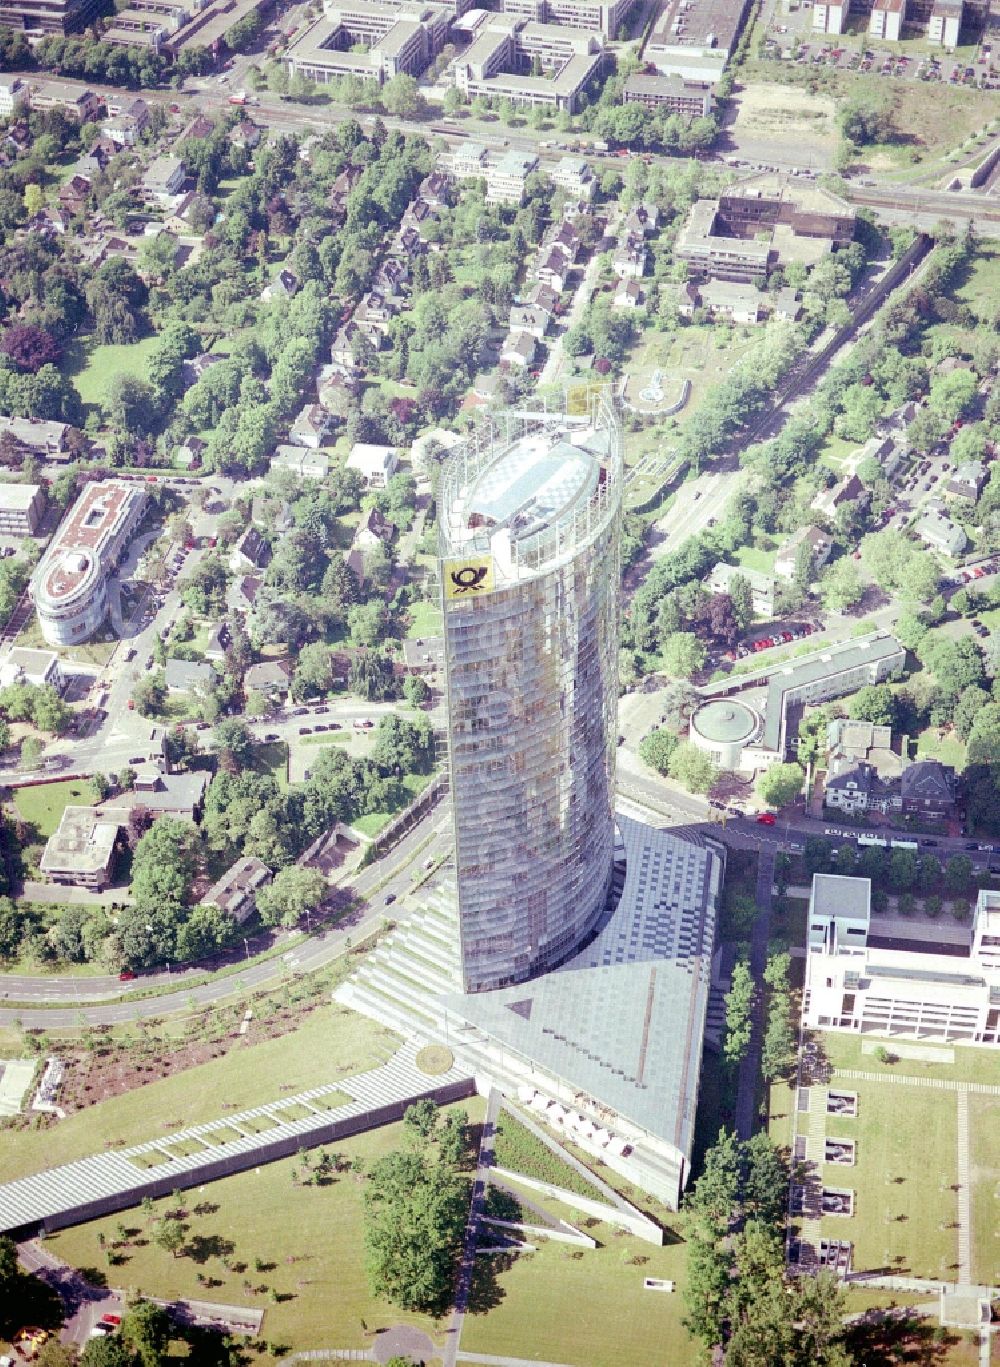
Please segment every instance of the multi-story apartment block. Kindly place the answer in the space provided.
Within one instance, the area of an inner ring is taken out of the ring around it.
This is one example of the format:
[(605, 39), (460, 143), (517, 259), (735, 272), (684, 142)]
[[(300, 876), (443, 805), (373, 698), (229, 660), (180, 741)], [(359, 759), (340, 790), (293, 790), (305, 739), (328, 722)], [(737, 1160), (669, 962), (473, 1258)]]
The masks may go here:
[(61, 523), (47, 551), (36, 568), (29, 586), (43, 635), (54, 646), (77, 644), (88, 639), (102, 623), (108, 611), (107, 579), (139, 523), (147, 500), (142, 485), (117, 479), (89, 483)]
[(90, 23), (101, 9), (100, 0), (5, 0), (0, 6), (0, 25), (29, 33), (66, 35), (83, 28)]
[(991, 890), (980, 891), (971, 931), (964, 926), (943, 927), (933, 941), (902, 938), (894, 921), (891, 935), (872, 915), (870, 879), (818, 874), (814, 876), (809, 910), (804, 1015), (808, 1027), (877, 1035), (993, 1045), (1000, 1043), (1000, 894)]
[(964, 15), (964, 0), (935, 0), (927, 26), (927, 38), (929, 42), (952, 48), (958, 46)]
[(10, 118), (28, 104), (28, 88), (25, 82), (17, 77), (11, 77), (0, 81), (0, 117)]
[(836, 35), (843, 34), (845, 24), (850, 12), (850, 0), (817, 0), (813, 7), (813, 18), (812, 25), (814, 31)]
[(906, 0), (875, 0), (870, 15), (868, 32), (871, 36), (887, 41), (900, 41), (902, 26), (907, 17), (907, 7)]

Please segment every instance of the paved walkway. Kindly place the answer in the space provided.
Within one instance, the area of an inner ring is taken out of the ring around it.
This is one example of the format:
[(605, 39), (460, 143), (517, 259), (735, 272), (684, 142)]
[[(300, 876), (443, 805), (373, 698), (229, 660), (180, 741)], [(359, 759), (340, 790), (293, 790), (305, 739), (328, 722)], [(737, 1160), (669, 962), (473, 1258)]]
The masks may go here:
[(957, 1095), (957, 1150), (958, 1212), (959, 1231), (958, 1236), (959, 1258), (958, 1280), (962, 1284), (972, 1284), (971, 1237), (972, 1233), (971, 1216), (971, 1178), (969, 1157), (970, 1149), (968, 1086), (960, 1083)]
[(487, 1367), (568, 1367), (567, 1364), (554, 1363), (536, 1359), (524, 1359), (513, 1357), (497, 1356), (468, 1353), (459, 1353), (459, 1361), (478, 1364), (483, 1364)]
[(752, 1011), (752, 1031), (750, 1044), (740, 1066), (736, 1106), (736, 1132), (741, 1141), (752, 1138), (757, 1117), (757, 1083), (765, 1023), (764, 1018), (763, 976), (767, 960), (775, 855), (773, 848), (762, 848), (759, 853), (756, 898), (758, 913), (751, 930), (750, 951), (750, 969), (756, 985), (756, 991)]
[(864, 1070), (844, 1069), (837, 1067), (834, 1072), (837, 1079), (844, 1078), (891, 1084), (936, 1088), (944, 1090), (985, 1095), (1000, 1095), (1000, 1085), (984, 1084), (936, 1078), (931, 1078), (888, 1073), (878, 1073)]
[(495, 1128), (502, 1100), (502, 1093), (493, 1087), (489, 1093), (463, 1246), (462, 1256), (454, 1306), (447, 1331), (447, 1340), (442, 1356), (444, 1367), (457, 1367), (461, 1336), (476, 1263), (476, 1248), (480, 1219), (484, 1208), (490, 1170), (494, 1161)]

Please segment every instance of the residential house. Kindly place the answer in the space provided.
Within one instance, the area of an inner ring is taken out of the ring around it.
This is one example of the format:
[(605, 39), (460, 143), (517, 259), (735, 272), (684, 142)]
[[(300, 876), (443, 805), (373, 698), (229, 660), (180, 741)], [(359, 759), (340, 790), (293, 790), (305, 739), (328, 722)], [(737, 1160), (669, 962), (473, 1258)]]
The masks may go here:
[(946, 494), (975, 504), (979, 498), (987, 478), (986, 468), (982, 461), (972, 460), (956, 466), (946, 487)]
[(573, 261), (570, 255), (558, 246), (553, 245), (546, 253), (543, 249), (543, 256), (535, 268), (536, 277), (543, 283), (551, 287), (559, 295), (566, 289), (573, 266)]
[(236, 578), (227, 591), (226, 602), (231, 611), (245, 615), (254, 607), (257, 595), (263, 581), (260, 577), (251, 575), (243, 575)]
[(612, 262), (613, 271), (621, 278), (629, 277), (640, 278), (646, 274), (648, 262), (648, 253), (642, 237), (638, 235), (629, 235), (620, 241), (615, 250)]
[(395, 537), (398, 529), (378, 508), (372, 508), (359, 525), (352, 542), (353, 547), (364, 550), (390, 544)]
[(286, 696), (290, 687), (290, 666), (284, 661), (264, 661), (251, 666), (244, 675), (244, 686), (246, 690), (259, 692), (272, 699)]
[(900, 806), (898, 787), (883, 780), (871, 764), (862, 762), (835, 775), (828, 775), (824, 785), (824, 804), (831, 809), (850, 814), (866, 814), (872, 812), (887, 812)]
[(904, 815), (913, 815), (931, 819), (945, 820), (954, 816), (957, 804), (957, 780), (955, 770), (935, 760), (916, 761), (903, 770), (900, 782), (901, 807)]
[(366, 488), (371, 489), (385, 488), (389, 480), (397, 469), (399, 457), (397, 448), (378, 444), (358, 442), (353, 446), (346, 464), (346, 469), (355, 470), (360, 474)]
[(86, 208), (91, 192), (91, 185), (90, 180), (79, 174), (74, 174), (67, 179), (59, 189), (57, 197), (61, 209), (71, 217), (75, 217), (83, 213)]
[(461, 445), (463, 439), (458, 433), (439, 427), (426, 431), (413, 441), (410, 453), (411, 465), (414, 473), (418, 478), (427, 474), (431, 459), (438, 454), (442, 457), (456, 446)]
[(154, 159), (139, 182), (138, 189), (140, 195), (147, 203), (164, 204), (180, 192), (186, 179), (186, 170), (182, 161), (177, 157), (164, 155)]
[(215, 130), (214, 122), (202, 114), (197, 114), (179, 135), (178, 141), (182, 143), (188, 139), (205, 139), (211, 136)]
[(225, 659), (227, 651), (231, 643), (231, 637), (228, 625), (223, 622), (215, 625), (210, 633), (204, 649), (204, 654), (207, 660), (213, 663), (222, 663)]
[(714, 317), (723, 317), (740, 324), (756, 324), (761, 320), (764, 297), (752, 284), (711, 280), (698, 285), (701, 306)]
[(620, 281), (613, 299), (613, 307), (620, 309), (636, 309), (642, 307), (645, 302), (645, 293), (638, 279), (632, 278), (625, 278)]
[(704, 582), (705, 589), (712, 594), (724, 594), (729, 593), (734, 579), (739, 578), (749, 583), (751, 590), (753, 611), (760, 616), (771, 617), (774, 613), (774, 577), (743, 566), (719, 562), (713, 569)]
[(444, 637), (437, 636), (428, 638), (406, 639), (403, 643), (403, 665), (405, 673), (433, 677), (443, 672), (444, 666)]
[(553, 317), (559, 312), (559, 305), (560, 299), (559, 292), (544, 282), (538, 281), (527, 296), (525, 302), (529, 307), (541, 309)]
[(211, 777), (207, 771), (200, 770), (178, 773), (166, 773), (155, 766), (147, 766), (137, 771), (131, 792), (121, 794), (113, 800), (113, 807), (127, 806), (130, 810), (139, 807), (155, 818), (164, 816), (196, 822), (200, 821), (203, 810), (205, 794)]
[(961, 555), (968, 545), (968, 537), (963, 529), (940, 511), (932, 507), (916, 525), (915, 530), (918, 537), (932, 549), (954, 558)]
[(241, 535), (230, 552), (229, 563), (234, 573), (238, 573), (266, 567), (271, 558), (271, 549), (269, 543), (257, 527), (251, 526)]
[(528, 333), (538, 341), (543, 340), (548, 326), (551, 320), (550, 316), (542, 310), (525, 305), (515, 305), (511, 307), (509, 318), (509, 329), (510, 333), (523, 332)]
[(331, 346), (331, 363), (348, 377), (361, 377), (362, 367), (356, 362), (354, 349), (356, 344), (356, 339), (362, 335), (354, 321), (348, 321), (338, 331)]
[(596, 190), (596, 180), (592, 169), (587, 161), (580, 157), (564, 156), (549, 171), (550, 178), (555, 185), (580, 199), (591, 201)]
[(298, 292), (299, 284), (297, 276), (290, 270), (282, 268), (261, 292), (260, 297), (263, 301), (268, 302), (280, 298), (288, 299), (292, 297)]
[(857, 475), (853, 474), (844, 477), (831, 487), (819, 491), (809, 505), (812, 509), (831, 520), (835, 519), (838, 508), (845, 504), (868, 496), (864, 485)]
[(291, 472), (300, 479), (323, 480), (329, 475), (330, 457), (324, 452), (317, 451), (301, 445), (281, 444), (269, 461), (270, 471), (285, 470)]
[(810, 574), (814, 574), (825, 565), (830, 556), (833, 546), (832, 539), (816, 524), (798, 529), (779, 548), (776, 554), (774, 566), (775, 576), (789, 582), (794, 578), (800, 549), (804, 543), (810, 547)]
[(217, 677), (211, 665), (199, 662), (172, 658), (167, 661), (164, 671), (164, 681), (169, 693), (189, 693), (210, 688)]
[(792, 287), (785, 286), (768, 296), (771, 305), (773, 318), (780, 321), (797, 322), (802, 313), (802, 306), (799, 293)]
[(503, 343), (500, 352), (500, 361), (506, 365), (524, 369), (530, 367), (534, 363), (537, 345), (534, 337), (527, 332), (519, 332), (508, 334)]
[(318, 404), (308, 404), (296, 415), (289, 432), (290, 441), (295, 445), (317, 450), (322, 444), (330, 430), (332, 423), (331, 414)]
[(250, 119), (244, 118), (230, 130), (230, 139), (235, 146), (244, 148), (248, 151), (252, 151), (257, 148), (261, 140), (263, 129)]
[(5, 119), (13, 117), (28, 104), (28, 88), (24, 81), (17, 77), (12, 76), (0, 81), (0, 117)]
[(659, 220), (659, 209), (652, 203), (642, 203), (631, 209), (627, 215), (622, 225), (623, 234), (635, 234), (648, 237), (654, 235), (657, 229)]
[(215, 907), (237, 924), (243, 924), (256, 912), (256, 896), (260, 889), (270, 884), (273, 876), (271, 870), (259, 859), (247, 856), (237, 860), (207, 892), (201, 900), (203, 905)]

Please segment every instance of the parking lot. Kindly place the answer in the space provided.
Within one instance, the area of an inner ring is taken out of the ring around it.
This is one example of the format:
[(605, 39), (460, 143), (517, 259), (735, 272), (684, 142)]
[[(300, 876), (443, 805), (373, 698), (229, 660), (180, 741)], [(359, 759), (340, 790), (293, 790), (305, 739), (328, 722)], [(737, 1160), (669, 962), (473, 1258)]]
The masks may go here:
[(875, 38), (865, 30), (838, 35), (828, 34), (813, 29), (813, 6), (804, 3), (797, 12), (782, 15), (770, 30), (765, 51), (767, 56), (804, 67), (825, 68), (898, 79), (943, 83), (987, 90), (1000, 88), (1000, 53), (990, 41), (963, 46), (956, 57), (949, 48), (929, 44), (924, 34), (913, 29), (913, 36), (891, 43)]

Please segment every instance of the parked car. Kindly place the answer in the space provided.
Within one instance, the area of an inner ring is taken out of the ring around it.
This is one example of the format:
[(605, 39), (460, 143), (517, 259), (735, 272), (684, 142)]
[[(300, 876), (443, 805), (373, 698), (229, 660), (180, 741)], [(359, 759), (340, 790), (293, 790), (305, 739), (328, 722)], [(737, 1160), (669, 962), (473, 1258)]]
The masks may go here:
[(775, 825), (776, 820), (775, 815), (769, 812), (760, 812), (756, 818), (756, 823), (764, 825), (771, 826)]

